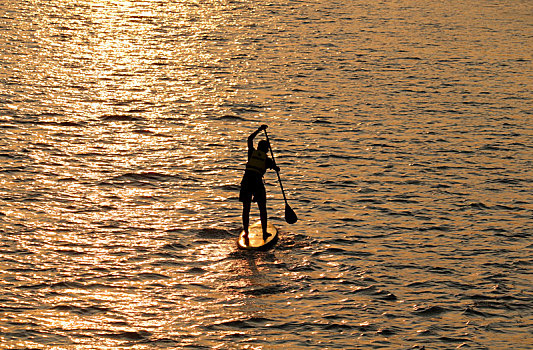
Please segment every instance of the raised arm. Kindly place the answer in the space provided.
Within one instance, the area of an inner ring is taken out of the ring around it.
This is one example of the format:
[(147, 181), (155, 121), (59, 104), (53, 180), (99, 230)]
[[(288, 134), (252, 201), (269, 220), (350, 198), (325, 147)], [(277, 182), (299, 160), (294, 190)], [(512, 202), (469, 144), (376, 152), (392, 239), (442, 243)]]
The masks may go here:
[(258, 133), (267, 128), (267, 125), (263, 124), (254, 132), (248, 137), (248, 149), (253, 149), (253, 141), (255, 137), (256, 137)]

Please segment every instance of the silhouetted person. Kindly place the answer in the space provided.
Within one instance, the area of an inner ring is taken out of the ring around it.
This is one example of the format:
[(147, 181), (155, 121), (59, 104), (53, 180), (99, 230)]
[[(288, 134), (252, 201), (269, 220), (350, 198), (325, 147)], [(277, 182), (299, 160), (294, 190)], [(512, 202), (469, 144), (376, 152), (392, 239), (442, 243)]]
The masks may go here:
[(259, 132), (266, 129), (268, 125), (263, 125), (248, 137), (248, 159), (245, 172), (241, 182), (241, 186), (239, 199), (243, 204), (243, 211), (242, 215), (243, 227), (245, 234), (245, 239), (248, 239), (249, 216), (250, 212), (251, 202), (256, 201), (258, 205), (263, 234), (263, 240), (266, 240), (270, 235), (267, 231), (266, 191), (263, 181), (263, 176), (267, 169), (273, 169), (279, 172), (279, 167), (277, 167), (274, 161), (267, 156), (269, 148), (269, 143), (265, 140), (261, 140), (258, 144), (257, 150), (254, 148), (253, 141)]

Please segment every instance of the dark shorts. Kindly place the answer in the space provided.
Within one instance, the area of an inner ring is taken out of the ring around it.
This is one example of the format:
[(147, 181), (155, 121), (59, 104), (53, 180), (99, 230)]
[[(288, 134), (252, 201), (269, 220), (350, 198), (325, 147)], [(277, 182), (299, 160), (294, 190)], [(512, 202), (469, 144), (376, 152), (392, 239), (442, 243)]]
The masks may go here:
[(239, 201), (244, 202), (251, 202), (254, 196), (255, 201), (264, 202), (266, 201), (266, 192), (264, 184), (261, 176), (251, 172), (245, 172), (245, 173), (241, 182), (241, 186), (239, 198)]

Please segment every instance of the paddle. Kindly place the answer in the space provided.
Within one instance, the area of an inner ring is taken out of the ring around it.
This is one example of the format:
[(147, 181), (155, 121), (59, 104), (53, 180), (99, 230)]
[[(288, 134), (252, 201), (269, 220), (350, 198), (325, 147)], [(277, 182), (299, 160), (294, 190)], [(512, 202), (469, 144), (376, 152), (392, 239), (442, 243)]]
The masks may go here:
[[(298, 219), (295, 213), (289, 205), (287, 201), (285, 193), (283, 187), (279, 171), (276, 171), (280, 186), (283, 196), (285, 203), (285, 219), (287, 223), (292, 224), (296, 223)], [(274, 156), (270, 142), (265, 128), (264, 130), (265, 134), (267, 142), (268, 142), (271, 155), (272, 159), (275, 165), (275, 161)]]

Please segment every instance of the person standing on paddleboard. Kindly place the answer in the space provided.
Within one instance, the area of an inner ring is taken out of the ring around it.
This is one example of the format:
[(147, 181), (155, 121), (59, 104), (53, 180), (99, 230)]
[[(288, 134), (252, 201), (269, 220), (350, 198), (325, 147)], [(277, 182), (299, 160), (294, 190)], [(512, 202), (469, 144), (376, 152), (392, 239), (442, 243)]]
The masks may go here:
[(267, 129), (267, 125), (262, 125), (248, 137), (248, 159), (245, 172), (241, 182), (241, 186), (239, 199), (243, 204), (243, 211), (242, 215), (243, 229), (245, 233), (245, 239), (248, 236), (249, 218), (251, 203), (253, 201), (257, 202), (260, 213), (260, 217), (263, 233), (263, 240), (266, 240), (270, 235), (267, 231), (267, 219), (266, 196), (266, 192), (263, 180), (263, 176), (268, 168), (279, 172), (279, 168), (272, 159), (266, 156), (270, 146), (267, 140), (261, 140), (258, 144), (257, 150), (254, 147), (253, 141), (259, 132)]

